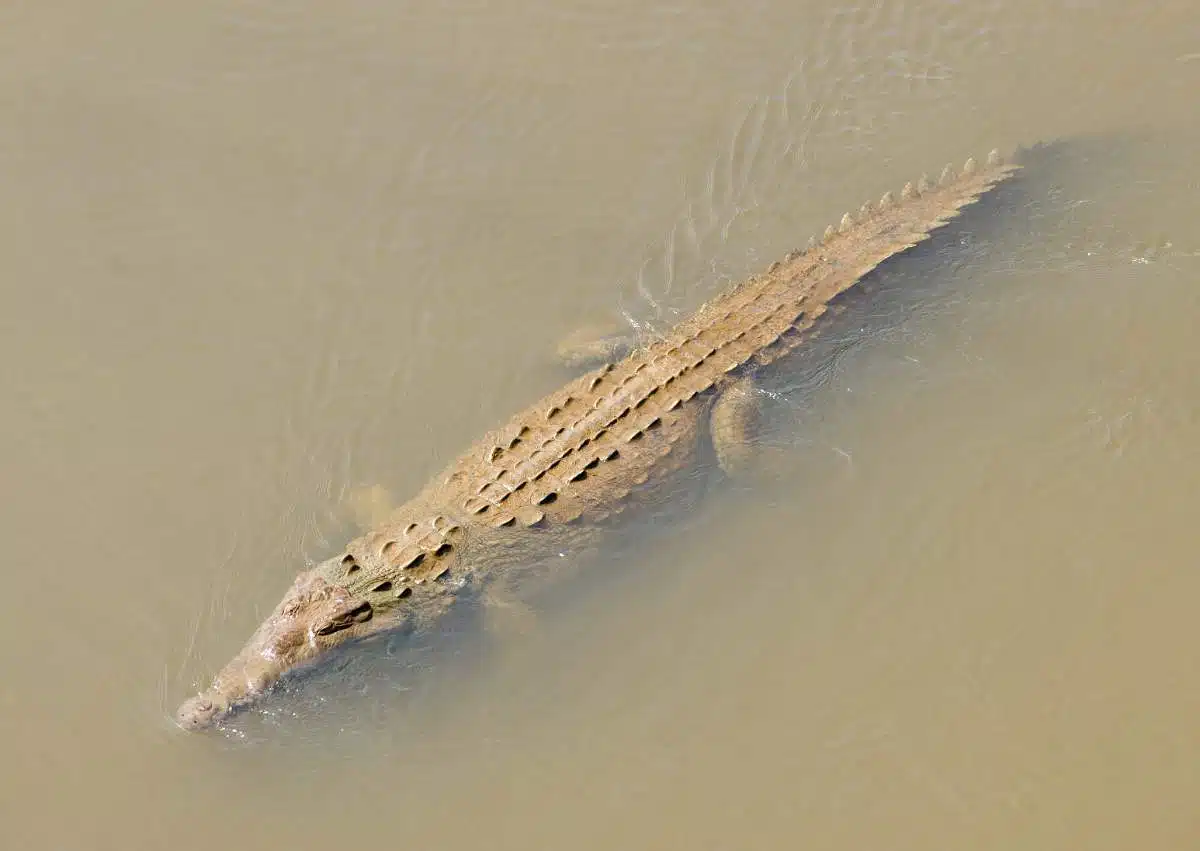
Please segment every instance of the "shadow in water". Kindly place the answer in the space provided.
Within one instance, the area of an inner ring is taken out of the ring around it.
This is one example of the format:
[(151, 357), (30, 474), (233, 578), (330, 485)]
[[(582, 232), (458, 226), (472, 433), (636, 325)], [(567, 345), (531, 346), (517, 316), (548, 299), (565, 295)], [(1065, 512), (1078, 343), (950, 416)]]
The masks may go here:
[(849, 358), (903, 332), (910, 323), (962, 299), (995, 295), (978, 289), (981, 278), (1007, 270), (1045, 270), (1090, 262), (1081, 256), (1054, 256), (1047, 248), (1047, 236), (1065, 228), (1086, 198), (1104, 193), (1106, 184), (1131, 166), (1144, 139), (1130, 134), (1115, 133), (1057, 140), (1019, 149), (1013, 157), (1023, 168), (922, 243), (887, 260), (830, 303), (832, 308), (805, 344), (762, 378), (767, 394), (793, 412), (814, 391), (826, 385)]

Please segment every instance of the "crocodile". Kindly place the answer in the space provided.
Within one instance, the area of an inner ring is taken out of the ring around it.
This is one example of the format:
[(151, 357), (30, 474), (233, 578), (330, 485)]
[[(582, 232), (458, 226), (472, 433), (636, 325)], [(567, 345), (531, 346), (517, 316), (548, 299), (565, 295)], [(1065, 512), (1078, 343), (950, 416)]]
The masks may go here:
[(750, 460), (757, 416), (755, 373), (804, 342), (833, 299), (888, 258), (915, 246), (1020, 168), (993, 150), (982, 164), (970, 158), (962, 168), (947, 167), (936, 182), (923, 178), (845, 215), (819, 238), (707, 302), (668, 332), (636, 346), (600, 345), (600, 364), (536, 402), (475, 443), (413, 497), (329, 559), (302, 572), (233, 660), (217, 673), (210, 686), (178, 707), (175, 722), (187, 731), (213, 727), (269, 692), (286, 674), (309, 669), (347, 647), (370, 638), (426, 629), (461, 599), (506, 586), (536, 566), (555, 562), (557, 554), (591, 543), (637, 508), (669, 501), (681, 475), (712, 457), (726, 474), (737, 476)]

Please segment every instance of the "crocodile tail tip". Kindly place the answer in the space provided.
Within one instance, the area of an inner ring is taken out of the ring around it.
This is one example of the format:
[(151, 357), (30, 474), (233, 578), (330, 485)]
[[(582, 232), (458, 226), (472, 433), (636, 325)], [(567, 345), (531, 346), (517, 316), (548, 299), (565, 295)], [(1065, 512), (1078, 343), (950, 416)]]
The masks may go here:
[[(900, 203), (908, 202), (932, 192), (935, 188), (949, 185), (961, 178), (965, 178), (977, 173), (979, 169), (976, 159), (971, 156), (958, 171), (949, 163), (942, 169), (936, 184), (931, 182), (928, 174), (922, 174), (918, 181), (905, 183), (899, 194)], [(838, 235), (850, 232), (857, 224), (868, 220), (878, 211), (885, 211), (897, 205), (896, 196), (889, 190), (879, 200), (876, 204), (866, 203), (855, 213), (845, 212), (836, 225), (827, 226), (820, 238), (810, 238), (807, 249), (811, 249), (820, 244), (827, 243)], [(986, 163), (988, 168), (999, 168), (1005, 161), (998, 149), (993, 149), (987, 154)]]

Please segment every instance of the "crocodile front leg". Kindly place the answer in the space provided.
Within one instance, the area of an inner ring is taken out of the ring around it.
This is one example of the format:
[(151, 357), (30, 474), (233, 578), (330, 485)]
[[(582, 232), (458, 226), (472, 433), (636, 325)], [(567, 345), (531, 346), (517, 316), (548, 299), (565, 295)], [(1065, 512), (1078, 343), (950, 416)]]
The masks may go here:
[(722, 391), (713, 406), (710, 416), (710, 434), (719, 465), (728, 476), (736, 476), (746, 473), (754, 451), (752, 444), (757, 432), (761, 403), (753, 378), (748, 375), (740, 378)]
[(518, 597), (507, 582), (493, 582), (483, 594), (482, 599), (485, 627), (489, 633), (502, 638), (528, 637), (537, 633), (539, 629), (537, 614), (533, 606)]
[(380, 485), (354, 487), (342, 498), (338, 514), (364, 532), (371, 530), (384, 523), (396, 509), (397, 505), (386, 488)]

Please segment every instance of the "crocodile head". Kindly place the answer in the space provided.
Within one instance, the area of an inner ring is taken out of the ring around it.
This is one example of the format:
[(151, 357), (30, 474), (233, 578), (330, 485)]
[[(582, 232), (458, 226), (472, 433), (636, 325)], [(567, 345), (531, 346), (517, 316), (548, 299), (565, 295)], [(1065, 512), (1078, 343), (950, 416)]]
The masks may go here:
[(177, 711), (176, 721), (184, 729), (197, 730), (212, 726), (265, 693), (286, 673), (305, 667), (340, 645), (387, 629), (393, 619), (377, 611), (369, 600), (327, 580), (316, 568), (300, 574), (281, 602), (259, 627), (237, 656), (219, 672), (208, 689), (184, 702)]

